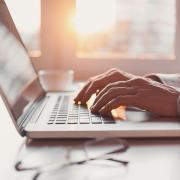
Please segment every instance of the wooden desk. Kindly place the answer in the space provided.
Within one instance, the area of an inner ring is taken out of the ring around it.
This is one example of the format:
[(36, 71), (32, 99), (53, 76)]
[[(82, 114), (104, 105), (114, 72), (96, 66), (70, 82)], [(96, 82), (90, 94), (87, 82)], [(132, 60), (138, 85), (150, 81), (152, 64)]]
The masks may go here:
[[(128, 168), (126, 172), (123, 176), (118, 178), (125, 180), (166, 180), (180, 180), (180, 173), (179, 169), (180, 165), (180, 139), (174, 139), (129, 139), (128, 142), (131, 145), (128, 151), (122, 155), (122, 159), (128, 159), (130, 162)], [(20, 175), (13, 170), (13, 163), (16, 156), (17, 151), (24, 138), (21, 138), (16, 131), (4, 107), (0, 101), (0, 115), (1, 122), (0, 129), (0, 139), (1, 143), (0, 150), (0, 178), (4, 180), (15, 179)], [(43, 140), (39, 141), (35, 141), (29, 145), (34, 148), (34, 151), (44, 147), (49, 147), (49, 153), (48, 158), (51, 158), (51, 150), (67, 144), (71, 145), (72, 144), (80, 143), (79, 140), (46, 140), (48, 141)], [(67, 172), (67, 177), (73, 178), (71, 173)], [(27, 173), (25, 180), (29, 179)]]

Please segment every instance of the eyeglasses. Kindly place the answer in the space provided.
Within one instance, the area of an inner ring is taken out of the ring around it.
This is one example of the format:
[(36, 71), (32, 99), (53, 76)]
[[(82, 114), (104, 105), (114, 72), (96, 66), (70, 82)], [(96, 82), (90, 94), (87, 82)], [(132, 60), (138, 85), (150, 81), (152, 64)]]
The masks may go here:
[[(32, 159), (36, 158), (35, 162), (37, 162), (33, 165), (30, 165), (26, 164), (25, 159), (26, 161), (28, 155), (26, 155), (22, 154), (23, 145), (20, 149), (14, 166), (15, 166), (16, 171), (23, 172), (28, 171), (32, 171), (33, 175), (32, 180), (36, 180), (41, 178), (43, 175), (47, 175), (51, 176), (58, 172), (58, 174), (61, 178), (61, 174), (62, 172), (61, 170), (70, 168), (75, 166), (79, 168), (85, 169), (86, 166), (99, 166), (99, 164), (102, 168), (104, 166), (113, 167), (113, 168), (118, 166), (118, 170), (119, 169), (119, 165), (126, 167), (129, 162), (124, 160), (119, 159), (120, 154), (124, 152), (128, 149), (128, 145), (126, 141), (118, 138), (107, 138), (103, 139), (95, 139), (86, 141), (83, 143), (77, 146), (60, 147), (59, 151), (58, 153), (57, 148), (56, 149), (56, 153), (54, 150), (54, 154), (58, 155), (54, 159), (47, 162), (41, 162), (41, 157), (39, 160), (38, 156), (38, 152), (36, 155), (31, 154), (30, 157)], [(62, 155), (62, 156), (58, 158), (58, 157), (59, 152)], [(48, 153), (52, 149), (47, 149)], [(94, 171), (95, 171), (97, 167), (95, 167)], [(63, 156), (61, 153), (63, 152)]]

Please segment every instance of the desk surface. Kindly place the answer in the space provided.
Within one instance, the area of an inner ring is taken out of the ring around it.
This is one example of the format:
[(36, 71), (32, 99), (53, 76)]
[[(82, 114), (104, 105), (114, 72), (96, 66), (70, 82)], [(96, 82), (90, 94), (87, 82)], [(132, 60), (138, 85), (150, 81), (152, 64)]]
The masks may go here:
[(1, 141), (0, 150), (0, 176), (1, 180), (3, 176), (4, 180), (9, 179), (10, 174), (9, 173), (13, 163), (16, 156), (17, 151), (19, 146), (22, 142), (24, 138), (20, 137), (15, 128), (12, 121), (11, 120), (3, 103), (2, 104), (2, 100), (0, 97), (0, 143)]
[[(128, 151), (122, 155), (122, 158), (127, 159), (130, 161), (128, 168), (125, 174), (120, 179), (127, 180), (139, 180), (143, 179), (150, 180), (161, 180), (159, 179), (168, 180), (180, 180), (180, 173), (179, 169), (180, 165), (180, 138), (178, 139), (172, 138), (174, 139), (129, 139), (128, 142), (131, 145)], [(16, 157), (17, 152), (20, 145), (24, 140), (24, 138), (21, 138), (16, 131), (8, 115), (6, 110), (0, 100), (0, 119), (1, 123), (0, 130), (0, 139), (1, 143), (0, 150), (0, 178), (5, 180), (14, 179), (14, 177), (19, 176), (18, 174), (13, 171), (13, 164)], [(71, 142), (75, 143), (80, 141), (50, 140), (46, 141), (42, 140), (40, 141), (35, 141), (31, 143), (31, 147), (34, 147), (34, 152), (40, 148), (45, 147), (49, 147), (49, 153), (53, 149), (61, 147), (65, 144), (71, 144)], [(67, 178), (72, 178), (72, 174), (67, 171)], [(25, 178), (28, 180), (28, 174)], [(51, 158), (51, 156), (48, 157)]]

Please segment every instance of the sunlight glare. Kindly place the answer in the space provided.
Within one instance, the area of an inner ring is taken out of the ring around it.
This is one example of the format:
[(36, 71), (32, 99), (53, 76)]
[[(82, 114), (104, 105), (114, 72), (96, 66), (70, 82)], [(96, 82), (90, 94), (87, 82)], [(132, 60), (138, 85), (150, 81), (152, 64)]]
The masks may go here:
[(83, 35), (94, 33), (107, 31), (111, 29), (114, 25), (116, 20), (116, 0), (77, 0), (76, 3), (76, 7), (75, 24), (75, 28), (78, 34)]

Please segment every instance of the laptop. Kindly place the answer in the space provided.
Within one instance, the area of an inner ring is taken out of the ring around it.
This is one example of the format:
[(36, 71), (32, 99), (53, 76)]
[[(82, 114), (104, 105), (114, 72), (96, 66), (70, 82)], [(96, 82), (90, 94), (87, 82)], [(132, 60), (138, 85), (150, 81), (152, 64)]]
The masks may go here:
[(0, 78), (0, 93), (15, 126), (20, 135), (30, 138), (86, 138), (109, 137), (173, 137), (180, 136), (180, 122), (178, 119), (160, 118), (155, 116), (150, 113), (130, 108), (122, 109), (122, 118), (115, 120), (111, 118), (98, 116), (91, 113), (87, 108), (80, 105), (73, 104), (74, 92), (45, 92), (40, 83), (36, 72), (31, 63), (31, 61), (27, 53), (26, 48), (22, 41), (4, 1), (0, 0)]

